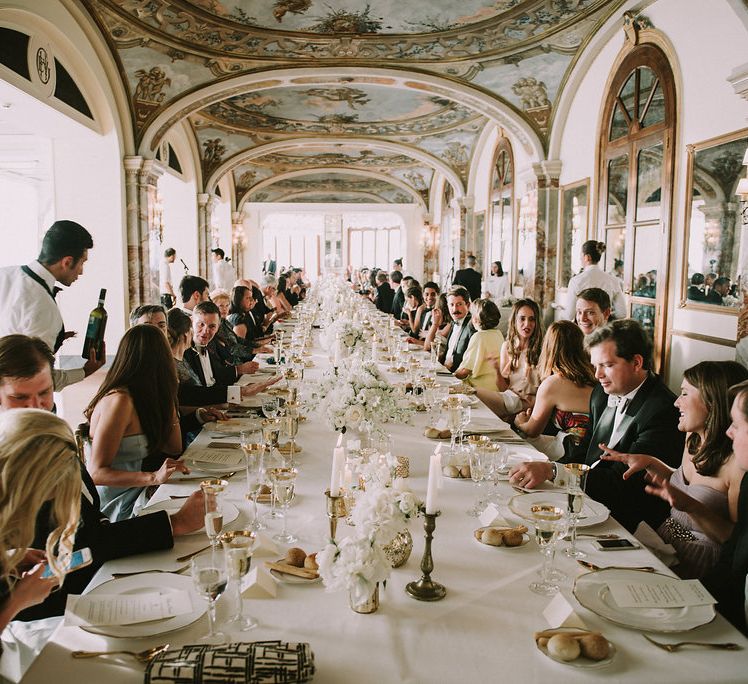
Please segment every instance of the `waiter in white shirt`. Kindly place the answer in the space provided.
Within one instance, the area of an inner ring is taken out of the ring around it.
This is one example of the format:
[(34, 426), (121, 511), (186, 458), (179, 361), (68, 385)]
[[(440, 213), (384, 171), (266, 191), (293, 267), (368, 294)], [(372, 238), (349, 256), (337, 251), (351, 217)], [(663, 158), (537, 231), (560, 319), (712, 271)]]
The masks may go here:
[[(46, 231), (38, 259), (23, 266), (11, 266), (0, 269), (0, 311), (4, 312), (0, 320), (0, 336), (16, 333), (40, 338), (56, 353), (66, 339), (76, 334), (64, 331), (64, 323), (55, 299), (60, 288), (56, 286), (57, 281), (67, 288), (81, 276), (89, 251), (93, 246), (92, 237), (86, 229), (72, 221), (57, 221)], [(90, 357), (81, 369), (53, 371), (55, 391), (59, 391), (66, 386), (80, 381), (104, 365), (105, 358), (97, 359), (93, 348)]]
[(173, 307), (176, 303), (176, 297), (173, 286), (172, 280), (171, 265), (176, 260), (176, 250), (170, 247), (164, 251), (164, 255), (160, 263), (159, 272), (159, 289), (162, 306), (167, 310)]
[(598, 264), (606, 247), (604, 243), (593, 240), (587, 240), (582, 247), (582, 259), (584, 270), (570, 279), (567, 290), (567, 300), (565, 317), (569, 320), (575, 320), (576, 312), (576, 302), (578, 294), (582, 291), (589, 288), (599, 288), (603, 290), (610, 296), (612, 311), (616, 319), (623, 319), (627, 317), (626, 304), (622, 289), (621, 280), (603, 271)]
[(224, 251), (220, 248), (211, 249), (213, 256), (212, 272), (214, 289), (223, 289), (229, 292), (232, 290), (236, 277), (234, 270), (230, 263), (226, 260)]

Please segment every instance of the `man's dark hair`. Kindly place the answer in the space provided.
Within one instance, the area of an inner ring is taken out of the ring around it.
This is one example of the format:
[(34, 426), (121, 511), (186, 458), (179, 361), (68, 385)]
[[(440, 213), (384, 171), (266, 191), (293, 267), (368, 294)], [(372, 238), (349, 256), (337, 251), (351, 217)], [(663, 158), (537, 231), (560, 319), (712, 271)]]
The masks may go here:
[(200, 314), (207, 315), (214, 314), (220, 316), (220, 310), (214, 302), (210, 301), (203, 301), (198, 303), (193, 310), (193, 314)]
[(220, 248), (214, 248), (216, 249), (211, 249), (211, 252), (220, 256), (221, 260), (225, 258), (225, 251)]
[(55, 358), (51, 350), (40, 338), (17, 334), (12, 334), (0, 338), (0, 385), (7, 378), (31, 378), (39, 373), (46, 366), (52, 369)]
[(713, 283), (713, 288), (719, 286), (725, 285), (729, 285), (731, 280), (727, 277), (722, 276), (722, 277), (717, 278)]
[(470, 304), (471, 300), (469, 292), (465, 287), (457, 285), (451, 288), (447, 293), (447, 298), (452, 296), (457, 297), (462, 297), (467, 304)]
[(390, 276), (390, 280), (394, 283), (396, 284), (400, 284), (403, 279), (403, 277), (402, 272), (398, 271), (393, 271)]
[(425, 289), (430, 288), (435, 290), (438, 295), (440, 292), (440, 288), (438, 284), (432, 281), (428, 281), (423, 285), (423, 289), (425, 292)]
[(177, 253), (175, 249), (170, 247), (171, 248), (167, 248), (164, 252), (164, 256), (168, 258), (169, 257), (173, 256)]
[(649, 370), (651, 366), (652, 343), (639, 322), (633, 319), (619, 319), (611, 322), (595, 330), (586, 337), (585, 346), (589, 350), (611, 339), (615, 343), (617, 356), (630, 362), (636, 354), (643, 358), (643, 368)]
[(40, 253), (37, 261), (47, 266), (55, 264), (68, 256), (73, 257), (76, 262), (81, 258), (86, 250), (93, 248), (93, 240), (89, 232), (79, 224), (72, 221), (63, 220), (54, 222), (44, 236)]
[(401, 258), (396, 258), (393, 263), (398, 266), (402, 267), (403, 263), (403, 259)]
[(600, 307), (601, 311), (604, 311), (611, 308), (611, 304), (610, 297), (607, 292), (606, 292), (600, 288), (596, 288), (588, 288), (581, 291), (577, 294), (577, 299), (581, 299), (595, 303)]
[(376, 282), (382, 284), (388, 281), (388, 275), (387, 271), (379, 270), (376, 275)]
[(129, 317), (130, 325), (132, 326), (136, 325), (139, 318), (143, 316), (151, 316), (157, 313), (167, 314), (163, 306), (154, 304), (144, 304), (136, 307), (132, 310)]
[(183, 277), (179, 285), (180, 296), (183, 303), (186, 303), (192, 296), (196, 292), (202, 294), (209, 286), (208, 282), (204, 279), (198, 276), (187, 275)]

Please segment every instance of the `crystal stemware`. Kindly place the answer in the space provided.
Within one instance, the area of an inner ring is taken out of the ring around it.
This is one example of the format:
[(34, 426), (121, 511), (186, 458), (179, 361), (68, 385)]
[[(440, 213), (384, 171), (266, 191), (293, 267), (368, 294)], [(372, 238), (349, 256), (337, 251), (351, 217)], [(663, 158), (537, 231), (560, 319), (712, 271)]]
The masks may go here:
[(215, 604), (218, 598), (222, 595), (226, 588), (228, 579), (226, 569), (224, 550), (220, 546), (211, 548), (208, 552), (200, 554), (192, 558), (191, 565), (191, 574), (196, 591), (208, 601), (208, 619), (209, 627), (208, 634), (198, 639), (200, 643), (215, 644), (223, 644), (228, 640), (225, 634), (215, 630)]
[(543, 564), (540, 581), (533, 582), (528, 586), (533, 592), (543, 595), (552, 595), (558, 592), (558, 586), (552, 576), (555, 543), (566, 534), (567, 520), (566, 511), (560, 507), (541, 503), (531, 506), (532, 521), (535, 526), (535, 533), (536, 541), (543, 556)]
[(236, 591), (236, 613), (225, 624), (239, 631), (248, 631), (257, 626), (258, 621), (249, 616), (245, 616), (241, 585), (242, 578), (249, 572), (252, 554), (256, 543), (254, 530), (237, 530), (223, 533), (220, 538), (225, 552), (228, 578), (234, 584)]
[(273, 539), (284, 544), (289, 544), (297, 541), (297, 537), (289, 532), (287, 528), (288, 512), (288, 507), (294, 498), (295, 482), (297, 474), (297, 469), (282, 467), (270, 469), (270, 477), (273, 489), (273, 497), (283, 509), (283, 525), (281, 533), (273, 536)]
[(258, 518), (257, 499), (266, 480), (264, 459), (265, 447), (263, 443), (254, 440), (256, 434), (241, 432), (242, 446), (245, 456), (247, 487), (246, 497), (252, 502), (252, 518), (249, 524), (249, 530), (257, 531), (265, 528), (265, 524)]
[(204, 497), (204, 521), (206, 534), (212, 547), (218, 545), (218, 537), (223, 530), (224, 518), (224, 514), (222, 502), (222, 494), (227, 482), (223, 480), (206, 480), (201, 483), (201, 487)]
[(261, 407), (263, 415), (268, 419), (272, 419), (277, 417), (280, 411), (279, 397), (270, 395), (263, 398)]
[(571, 542), (570, 546), (565, 550), (565, 554), (571, 558), (584, 558), (587, 554), (576, 548), (578, 522), (583, 506), (585, 494), (586, 480), (590, 467), (584, 464), (578, 463), (569, 463), (564, 466), (567, 482), (566, 488), (567, 492), (567, 505)]

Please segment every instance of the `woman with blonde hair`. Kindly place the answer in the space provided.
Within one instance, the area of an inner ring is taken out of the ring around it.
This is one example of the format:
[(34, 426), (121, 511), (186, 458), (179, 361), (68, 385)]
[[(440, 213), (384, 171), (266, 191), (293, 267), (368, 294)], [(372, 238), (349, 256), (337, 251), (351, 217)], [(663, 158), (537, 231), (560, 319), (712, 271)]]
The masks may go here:
[[(550, 326), (546, 332), (538, 367), (542, 380), (537, 392), (533, 408), (515, 416), (514, 423), (524, 435), (528, 437), (533, 445), (554, 461), (564, 455), (564, 442), (569, 437), (574, 447), (585, 437), (590, 425), (589, 407), (592, 390), (596, 383), (592, 365), (584, 348), (584, 336), (578, 326), (570, 321), (557, 321)], [(553, 436), (541, 434), (548, 428), (557, 434)]]
[[(80, 464), (73, 435), (65, 422), (47, 411), (36, 409), (15, 409), (0, 414), (0, 593), (5, 597), (0, 606), (0, 631), (21, 611), (44, 600), (55, 586), (62, 583), (73, 546), (80, 512), (81, 483)], [(51, 511), (56, 527), (47, 535), (45, 552), (28, 548), (34, 539), (36, 516), (46, 501), (51, 501)], [(41, 578), (47, 563), (53, 574), (52, 578)]]
[(495, 371), (491, 361), (498, 355), (504, 341), (503, 335), (498, 328), (501, 316), (497, 305), (491, 299), (478, 299), (471, 304), (470, 309), (473, 325), (477, 331), (471, 337), (461, 363), (454, 376), (467, 382), (472, 386), (491, 390), (496, 388)]

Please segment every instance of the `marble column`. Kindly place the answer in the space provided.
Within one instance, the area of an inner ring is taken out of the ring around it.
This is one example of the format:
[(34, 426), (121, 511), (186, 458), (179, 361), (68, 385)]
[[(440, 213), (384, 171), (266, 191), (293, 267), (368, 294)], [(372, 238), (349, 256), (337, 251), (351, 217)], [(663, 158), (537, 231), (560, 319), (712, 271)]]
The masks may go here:
[(537, 179), (537, 228), (534, 297), (545, 317), (551, 314), (550, 307), (556, 296), (557, 260), (557, 251), (559, 227), (559, 180), (562, 163), (558, 160), (547, 160), (533, 165), (533, 170)]
[(458, 262), (455, 267), (456, 269), (465, 268), (467, 264), (467, 256), (474, 254), (475, 246), (475, 238), (473, 228), (474, 223), (472, 210), (474, 205), (474, 198), (471, 196), (464, 196), (456, 200), (459, 208), (459, 251)]
[(197, 195), (198, 205), (198, 275), (210, 281), (210, 263), (211, 219), (212, 207), (214, 199), (209, 193), (200, 193)]
[(237, 279), (244, 278), (244, 249), (246, 241), (246, 236), (244, 230), (244, 212), (232, 212), (232, 260), (235, 270)]
[(126, 156), (123, 161), (125, 172), (126, 218), (126, 236), (128, 287), (128, 309), (131, 310), (136, 306), (143, 302), (143, 284), (141, 279), (142, 267), (141, 243), (140, 235), (138, 177), (143, 165), (143, 158), (139, 156)]

